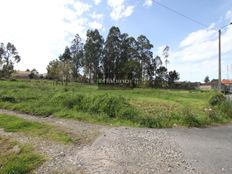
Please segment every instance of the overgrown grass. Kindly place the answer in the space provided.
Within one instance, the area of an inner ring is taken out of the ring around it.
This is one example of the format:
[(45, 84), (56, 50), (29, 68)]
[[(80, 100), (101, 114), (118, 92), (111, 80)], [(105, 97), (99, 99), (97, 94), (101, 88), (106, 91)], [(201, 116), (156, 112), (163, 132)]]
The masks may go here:
[(24, 174), (29, 173), (33, 170), (35, 169), (44, 162), (44, 157), (34, 152), (32, 148), (30, 146), (26, 145), (19, 145), (18, 143), (10, 141), (9, 139), (4, 138), (0, 137), (0, 174)]
[(93, 123), (104, 123), (116, 125), (124, 125), (146, 127), (159, 127), (157, 128), (179, 126), (200, 127), (215, 124), (228, 122), (232, 119), (227, 116), (229, 112), (225, 113), (223, 109), (219, 109), (210, 105), (208, 100), (217, 93), (215, 91), (185, 90), (173, 90), (151, 89), (129, 89), (125, 90), (121, 89), (107, 90), (99, 90), (95, 85), (86, 85), (75, 83), (71, 83), (67, 86), (54, 86), (52, 81), (17, 80), (19, 81), (0, 81), (0, 107), (5, 109), (18, 110), (27, 113), (44, 116), (54, 115), (59, 117), (70, 118)]
[(3, 129), (7, 132), (20, 132), (34, 136), (36, 136), (64, 143), (70, 143), (74, 142), (74, 139), (67, 134), (59, 130), (54, 127), (49, 125), (43, 124), (36, 122), (27, 121), (21, 118), (16, 117), (14, 116), (4, 115), (0, 114), (0, 128), (5, 128)]

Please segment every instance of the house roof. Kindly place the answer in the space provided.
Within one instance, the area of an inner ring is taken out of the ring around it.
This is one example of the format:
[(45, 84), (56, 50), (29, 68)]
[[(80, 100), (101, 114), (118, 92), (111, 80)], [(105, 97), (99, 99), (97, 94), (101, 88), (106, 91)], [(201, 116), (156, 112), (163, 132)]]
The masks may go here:
[(224, 80), (226, 79), (222, 80), (222, 84), (232, 84), (232, 80)]

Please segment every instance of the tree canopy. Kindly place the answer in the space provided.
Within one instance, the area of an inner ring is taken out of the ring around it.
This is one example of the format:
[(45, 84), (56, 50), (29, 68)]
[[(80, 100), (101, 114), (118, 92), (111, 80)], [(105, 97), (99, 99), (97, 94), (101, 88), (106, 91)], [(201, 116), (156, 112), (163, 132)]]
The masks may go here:
[[(136, 38), (130, 36), (126, 33), (122, 33), (118, 27), (112, 26), (105, 40), (105, 42), (103, 37), (97, 29), (93, 30), (87, 30), (86, 39), (83, 44), (80, 36), (76, 34), (72, 42), (70, 47), (66, 47), (63, 54), (60, 55), (59, 59), (50, 62), (47, 68), (48, 72), (48, 77), (52, 79), (61, 79), (61, 76), (65, 76), (65, 80), (70, 79), (81, 80), (86, 79), (90, 83), (96, 83), (100, 77), (100, 79), (107, 79), (116, 80), (121, 79), (136, 80), (142, 83), (149, 82), (150, 85), (161, 86), (165, 84), (169, 86), (179, 79), (179, 74), (175, 70), (168, 72), (167, 65), (169, 62), (169, 46), (166, 46), (163, 51), (162, 55), (155, 56), (152, 50), (154, 46), (146, 36), (141, 35)], [(165, 63), (165, 67), (163, 66), (163, 62)]]
[(10, 76), (13, 72), (15, 63), (19, 63), (21, 59), (19, 55), (15, 46), (9, 42), (5, 47), (4, 43), (1, 43), (0, 50), (0, 68), (1, 66), (0, 73), (0, 77), (10, 77)]

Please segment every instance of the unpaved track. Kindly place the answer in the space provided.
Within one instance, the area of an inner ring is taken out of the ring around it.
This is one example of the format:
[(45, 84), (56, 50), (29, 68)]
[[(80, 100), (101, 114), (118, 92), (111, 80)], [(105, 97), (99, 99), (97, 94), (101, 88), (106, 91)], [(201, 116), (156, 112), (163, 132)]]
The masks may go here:
[(13, 138), (22, 143), (32, 144), (38, 151), (46, 155), (48, 160), (34, 172), (39, 174), (42, 173), (51, 174), (55, 172), (60, 173), (71, 173), (76, 174), (80, 173), (93, 174), (132, 174), (136, 173), (141, 174), (161, 174), (170, 173), (177, 174), (200, 173), (186, 162), (182, 149), (169, 135), (166, 130), (156, 129), (144, 129), (119, 127), (115, 128), (111, 127), (96, 125), (81, 123), (77, 121), (63, 119), (59, 119), (54, 117), (43, 118), (19, 113), (14, 111), (0, 110), (0, 113), (3, 113), (20, 117), (28, 120), (42, 122), (53, 125), (75, 135), (75, 134), (84, 136), (87, 140), (81, 144), (67, 145), (60, 144), (34, 137), (30, 137), (17, 133), (7, 133), (2, 130), (0, 131), (0, 135)]
[(204, 129), (198, 128), (186, 129), (188, 128), (167, 129), (168, 134), (180, 145), (187, 161), (191, 162), (192, 166), (200, 170), (205, 174), (232, 174), (232, 125), (226, 125), (222, 126), (214, 127)]

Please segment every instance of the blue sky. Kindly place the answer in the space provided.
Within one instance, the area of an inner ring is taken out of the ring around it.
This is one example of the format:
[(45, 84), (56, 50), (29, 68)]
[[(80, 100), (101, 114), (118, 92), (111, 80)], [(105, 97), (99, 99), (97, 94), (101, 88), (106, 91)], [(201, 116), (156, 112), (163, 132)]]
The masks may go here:
[[(1, 4), (0, 9), (0, 20), (5, 25), (0, 27), (0, 42), (10, 42), (14, 43), (23, 59), (15, 68), (22, 70), (36, 68), (40, 73), (45, 73), (47, 64), (61, 53), (67, 44), (68, 46), (76, 33), (80, 34), (84, 41), (86, 29), (99, 29), (105, 38), (110, 27), (114, 25), (120, 27), (121, 31), (136, 37), (142, 34), (146, 35), (150, 40), (154, 46), (154, 55), (159, 55), (164, 45), (168, 45), (171, 47), (170, 56), (170, 63), (168, 66), (170, 70), (175, 69), (180, 72), (181, 80), (196, 81), (202, 81), (207, 74), (212, 78), (217, 78), (217, 32), (215, 29), (225, 25), (232, 21), (232, 0), (157, 0), (161, 3), (203, 23), (204, 27), (171, 12), (155, 3), (155, 1), (149, 0), (19, 0), (0, 0)], [(229, 67), (229, 75), (227, 72), (227, 65), (232, 65), (232, 26), (223, 29), (222, 42), (222, 70), (223, 78), (232, 77), (232, 67)]]

